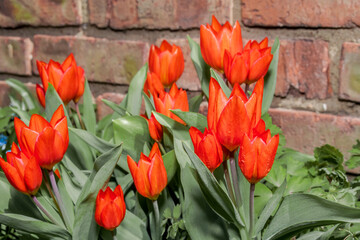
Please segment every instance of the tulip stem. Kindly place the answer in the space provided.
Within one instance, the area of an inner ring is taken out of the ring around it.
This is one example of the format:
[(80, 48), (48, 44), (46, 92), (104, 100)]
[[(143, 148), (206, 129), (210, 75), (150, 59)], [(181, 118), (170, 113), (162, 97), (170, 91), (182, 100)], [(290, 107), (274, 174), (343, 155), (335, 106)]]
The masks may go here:
[[(50, 184), (47, 178), (46, 177), (42, 178), (44, 179), (45, 185), (47, 189), (55, 204), (61, 215), (61, 212), (59, 206), (55, 197), (51, 189)], [(45, 173), (43, 169), (43, 173), (45, 177)]]
[(117, 240), (116, 233), (117, 235), (116, 230), (115, 228), (113, 231), (111, 231), (113, 239), (113, 240)]
[(60, 194), (58, 189), (54, 175), (54, 172), (51, 170), (48, 171), (51, 184), (56, 198), (60, 208), (63, 218), (64, 221), (68, 229), (72, 229), (72, 227), (70, 223), (70, 221), (65, 208)]
[(155, 237), (156, 235), (155, 239), (157, 240), (160, 240), (161, 238), (160, 226), (160, 222), (159, 209), (157, 200), (154, 200), (153, 202), (152, 200), (154, 213), (155, 219)]
[(166, 154), (166, 151), (164, 147), (161, 142), (158, 142), (159, 147), (162, 154), (162, 155)]
[(221, 164), (223, 164), (224, 172), (226, 183), (228, 190), (228, 192), (233, 203), (236, 205), (236, 203), (232, 187), (230, 177), (228, 168), (227, 163), (227, 161), (225, 161)]
[(75, 106), (78, 118), (79, 118), (79, 121), (82, 129), (85, 130), (86, 130), (86, 128), (83, 121), (82, 120), (79, 108), (79, 104), (77, 103), (76, 102)]
[(250, 186), (250, 209), (249, 207), (250, 225), (249, 231), (250, 239), (254, 238), (253, 237), (253, 233), (254, 219), (254, 198), (255, 184), (252, 183)]
[(230, 160), (231, 176), (232, 176), (233, 186), (235, 193), (237, 206), (240, 207), (242, 205), (242, 201), (240, 192), (238, 179), (236, 165), (234, 157), (231, 157)]
[(245, 84), (245, 93), (248, 99), (250, 95), (249, 96), (248, 90), (249, 92), (249, 87), (250, 85), (249, 84)]
[(39, 209), (55, 224), (59, 226), (61, 226), (48, 212), (42, 205), (38, 200), (35, 195), (32, 195), (31, 197), (34, 202)]

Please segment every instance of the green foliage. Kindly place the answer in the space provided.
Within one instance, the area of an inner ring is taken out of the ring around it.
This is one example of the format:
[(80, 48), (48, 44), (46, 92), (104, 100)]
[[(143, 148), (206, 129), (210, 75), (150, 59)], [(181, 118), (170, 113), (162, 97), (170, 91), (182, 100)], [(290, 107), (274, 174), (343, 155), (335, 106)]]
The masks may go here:
[(351, 157), (346, 161), (345, 165), (350, 169), (353, 169), (359, 166), (360, 166), (360, 142), (358, 139), (357, 142), (354, 146), (353, 144), (353, 146), (351, 150), (350, 149)]

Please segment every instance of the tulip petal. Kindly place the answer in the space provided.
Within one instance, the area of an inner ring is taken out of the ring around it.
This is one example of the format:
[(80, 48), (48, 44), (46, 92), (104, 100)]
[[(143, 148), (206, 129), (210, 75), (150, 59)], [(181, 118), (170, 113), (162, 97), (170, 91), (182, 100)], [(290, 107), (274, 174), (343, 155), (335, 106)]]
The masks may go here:
[(156, 154), (152, 159), (152, 163), (148, 172), (148, 177), (149, 179), (151, 200), (156, 200), (158, 196), (165, 187), (166, 187), (167, 183), (167, 175), (161, 155)]
[(240, 145), (239, 156), (238, 158), (239, 166), (242, 172), (245, 177), (250, 183), (255, 183), (252, 180), (256, 162), (257, 162), (257, 157), (256, 150), (253, 146), (253, 144), (247, 135), (245, 134), (242, 140), (242, 144)]
[(55, 112), (54, 112), (52, 117), (50, 121), (50, 125), (53, 127), (55, 127), (55, 126), (58, 122), (63, 119), (65, 115), (64, 110), (62, 105), (60, 105)]
[(274, 161), (276, 154), (279, 142), (279, 135), (276, 135), (265, 145), (262, 140), (260, 141), (264, 144), (263, 145), (259, 152), (260, 156), (258, 158), (258, 172), (257, 176), (259, 180), (265, 177), (269, 172), (270, 171)]
[(55, 125), (54, 130), (58, 131), (58, 132), (61, 136), (64, 142), (64, 147), (67, 148), (68, 146), (69, 141), (69, 137), (68, 130), (67, 121), (66, 117), (62, 117), (64, 118), (61, 120)]
[(19, 143), (21, 150), (25, 154), (29, 157), (30, 157), (34, 154), (35, 148), (35, 144), (39, 135), (39, 133), (30, 129), (31, 128), (23, 127), (21, 133), (21, 137), (19, 141)]
[(154, 154), (159, 154), (157, 155), (161, 156), (161, 153), (159, 148), (158, 143), (155, 143), (152, 148), (150, 152), (149, 157), (151, 159), (156, 155)]
[(20, 176), (16, 169), (13, 166), (6, 162), (0, 156), (0, 166), (2, 169), (10, 184), (19, 191), (25, 193), (27, 193), (27, 190), (23, 180)]
[(41, 185), (42, 181), (42, 172), (39, 165), (34, 157), (33, 157), (31, 158), (30, 158), (25, 168), (24, 175), (24, 180), (26, 187), (28, 190), (32, 195), (35, 195), (37, 191)]
[(14, 126), (17, 138), (20, 144), (21, 135), (21, 132), (22, 128), (27, 127), (25, 123), (18, 118), (16, 116), (14, 119)]
[(48, 65), (48, 69), (49, 81), (53, 86), (57, 91), (61, 80), (63, 76), (63, 71), (60, 64), (57, 62), (52, 61), (54, 60), (50, 60)]
[(253, 82), (265, 76), (265, 75), (268, 70), (270, 64), (273, 57), (272, 55), (265, 55), (253, 62), (253, 63), (250, 70), (249, 77), (249, 81), (252, 82)]
[(108, 230), (112, 230), (119, 226), (123, 218), (119, 213), (121, 213), (121, 209), (113, 202), (111, 201), (109, 202), (108, 202), (102, 210), (101, 215), (101, 221), (102, 225), (101, 226)]
[(217, 70), (221, 71), (222, 69), (222, 58), (223, 58), (219, 44), (217, 39), (213, 32), (209, 29), (207, 28), (203, 25), (201, 25), (200, 30), (200, 44), (201, 52), (205, 62), (209, 65)]
[(238, 21), (236, 21), (234, 27), (232, 31), (231, 38), (230, 48), (229, 50), (232, 56), (233, 56), (237, 53), (242, 51), (243, 45), (242, 40), (241, 29), (240, 25)]
[(194, 127), (192, 127), (189, 129), (189, 133), (194, 146), (194, 149), (197, 149), (198, 145), (202, 139), (202, 135), (201, 131)]
[(215, 79), (211, 78), (210, 80), (209, 91), (208, 115), (207, 117), (208, 125), (209, 129), (210, 129), (215, 132), (217, 131), (216, 126), (219, 119), (220, 115), (228, 100), (228, 99), (218, 83)]
[(61, 65), (61, 66), (63, 70), (68, 69), (71, 65), (75, 63), (76, 65), (76, 63), (73, 53), (69, 53), (71, 54), (65, 59)]
[(61, 79), (57, 91), (60, 97), (63, 101), (66, 104), (76, 97), (77, 92), (79, 83), (77, 79), (77, 69), (76, 65), (72, 65), (71, 67), (66, 70)]
[[(150, 189), (149, 182), (147, 178), (147, 174), (149, 167), (146, 170), (146, 166), (143, 165), (147, 163), (142, 163), (143, 166), (140, 170), (140, 166), (138, 166), (134, 160), (129, 156), (127, 156), (127, 161), (130, 172), (132, 175), (135, 186), (138, 192), (143, 196), (149, 198), (150, 194)], [(139, 164), (140, 165), (142, 161), (140, 159)]]
[(29, 128), (34, 131), (38, 133), (42, 132), (44, 128), (49, 127), (51, 127), (51, 125), (41, 116), (37, 114), (33, 114), (31, 117), (29, 125)]
[(38, 84), (36, 84), (36, 93), (39, 101), (42, 106), (45, 107), (46, 102), (45, 97), (45, 92), (43, 88)]
[(78, 101), (84, 93), (85, 81), (84, 73), (84, 69), (83, 68), (78, 66), (77, 68), (79, 84), (78, 85), (78, 90), (76, 94), (76, 96), (74, 100), (75, 103), (79, 102)]

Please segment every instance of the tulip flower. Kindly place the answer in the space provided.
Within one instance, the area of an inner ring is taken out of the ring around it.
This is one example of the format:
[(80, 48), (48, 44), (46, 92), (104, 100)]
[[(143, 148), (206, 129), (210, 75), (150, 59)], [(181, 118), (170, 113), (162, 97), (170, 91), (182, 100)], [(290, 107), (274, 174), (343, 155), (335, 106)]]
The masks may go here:
[(31, 116), (29, 126), (27, 126), (19, 119), (15, 117), (14, 122), (16, 135), (22, 152), (29, 158), (34, 155), (40, 167), (51, 170), (55, 164), (61, 161), (67, 149), (69, 141), (68, 129), (67, 122), (62, 105), (57, 109), (54, 113), (49, 124), (42, 116), (35, 114)]
[(96, 200), (95, 217), (96, 222), (102, 227), (106, 229), (111, 231), (118, 227), (123, 220), (125, 216), (126, 212), (126, 207), (123, 193), (122, 189), (120, 185), (118, 185), (113, 192), (110, 188), (111, 187), (107, 187), (105, 191), (99, 190)]
[(149, 132), (152, 139), (153, 139), (157, 142), (161, 141), (163, 134), (163, 130), (161, 124), (158, 122), (153, 114), (153, 112), (148, 120), (146, 117), (147, 116), (142, 116), (147, 120), (148, 124)]
[(128, 154), (127, 158), (127, 162), (137, 190), (141, 195), (153, 201), (157, 199), (160, 194), (167, 184), (167, 175), (166, 171), (160, 151), (157, 143), (155, 143), (152, 148), (150, 153), (148, 157), (141, 153), (140, 159), (137, 164)]
[(152, 96), (164, 92), (164, 87), (156, 73), (150, 72), (148, 72), (146, 81), (144, 85), (143, 91), (144, 91), (146, 95), (150, 97), (149, 91), (150, 92)]
[(223, 160), (223, 154), (222, 147), (211, 130), (205, 129), (204, 133), (201, 133), (201, 131), (194, 127), (191, 127), (189, 131), (190, 136), (194, 146), (194, 152), (212, 173), (217, 167), (219, 167)]
[(176, 84), (174, 84), (171, 88), (169, 93), (165, 92), (154, 96), (154, 103), (156, 111), (169, 117), (183, 124), (185, 124), (186, 123), (170, 111), (171, 110), (175, 109), (179, 109), (183, 111), (189, 111), (189, 107), (188, 102), (186, 91), (182, 90), (183, 89), (178, 89)]
[(235, 84), (233, 89), (229, 98), (228, 99), (219, 84), (215, 79), (211, 78), (209, 88), (209, 95), (208, 114), (207, 118), (208, 122), (208, 126), (216, 135), (219, 142), (227, 149), (231, 152), (235, 151), (239, 146), (244, 133), (248, 133), (259, 121), (261, 117), (261, 109), (262, 103), (264, 82), (263, 79), (259, 80), (256, 85), (251, 96), (247, 99), (246, 95), (239, 85), (240, 84)]
[(11, 152), (7, 152), (7, 162), (0, 157), (0, 165), (8, 180), (13, 187), (19, 191), (25, 194), (31, 195), (35, 195), (40, 187), (42, 182), (42, 172), (34, 156), (27, 157), (18, 147), (14, 142), (12, 145)]
[(231, 84), (239, 83), (239, 84), (243, 83), (250, 84), (264, 77), (267, 72), (273, 57), (271, 53), (271, 47), (268, 47), (268, 40), (266, 37), (260, 44), (255, 41), (249, 41), (244, 48), (243, 51), (239, 52), (234, 55), (229, 52), (230, 51), (225, 51), (224, 60), (224, 70), (226, 77)]
[(258, 182), (267, 175), (271, 168), (273, 164), (277, 150), (279, 142), (279, 136), (278, 134), (272, 137), (269, 129), (265, 131), (265, 124), (262, 119), (258, 124), (257, 129), (252, 130), (250, 134), (244, 133), (242, 141), (240, 148), (238, 160), (239, 166), (242, 172), (248, 181), (252, 184), (254, 184)]
[(42, 82), (43, 86), (36, 84), (36, 91), (39, 101), (44, 108), (45, 106), (45, 96), (49, 83), (51, 83), (57, 92), (64, 103), (67, 104), (72, 100), (77, 103), (84, 92), (84, 87), (85, 81), (84, 72), (83, 68), (77, 66), (76, 62), (72, 53), (64, 60), (65, 61), (61, 64), (52, 60), (48, 64), (41, 61), (37, 61), (37, 66)]
[(184, 59), (182, 51), (180, 47), (175, 45), (176, 44), (171, 45), (165, 40), (163, 40), (160, 46), (160, 48), (154, 45), (152, 45), (150, 49), (149, 60), (149, 70), (159, 76), (161, 83), (166, 87), (171, 86), (174, 82), (178, 80), (182, 74), (184, 69)]
[(201, 25), (200, 30), (200, 44), (201, 52), (205, 62), (213, 68), (219, 71), (223, 71), (223, 61), (225, 50), (227, 50), (233, 55), (241, 51), (243, 47), (242, 42), (241, 29), (240, 25), (237, 20), (233, 28), (228, 21), (222, 26), (214, 16), (212, 16), (212, 24)]

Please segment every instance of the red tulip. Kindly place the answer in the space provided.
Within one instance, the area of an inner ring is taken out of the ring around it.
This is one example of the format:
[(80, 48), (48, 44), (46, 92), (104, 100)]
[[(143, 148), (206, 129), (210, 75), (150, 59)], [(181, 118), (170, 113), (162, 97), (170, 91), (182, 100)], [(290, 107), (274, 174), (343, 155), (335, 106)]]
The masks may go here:
[(11, 151), (6, 154), (7, 158), (7, 163), (0, 156), (0, 165), (8, 180), (13, 187), (19, 191), (23, 193), (31, 195), (35, 195), (40, 187), (42, 182), (42, 173), (39, 165), (36, 160), (33, 156), (29, 157), (24, 154), (18, 147), (15, 143), (13, 143)]
[(154, 96), (154, 103), (156, 111), (169, 117), (183, 124), (185, 124), (186, 123), (170, 111), (171, 110), (175, 109), (179, 109), (183, 111), (189, 111), (189, 107), (188, 102), (186, 91), (182, 90), (183, 89), (178, 89), (176, 84), (174, 84), (171, 88), (169, 93), (165, 92)]
[(159, 94), (163, 92), (164, 92), (164, 88), (157, 74), (150, 72), (148, 72), (146, 81), (144, 85), (143, 91), (144, 91), (146, 95), (150, 97), (149, 91), (150, 92), (152, 96)]
[(240, 25), (237, 20), (233, 28), (228, 21), (222, 26), (214, 16), (212, 16), (212, 24), (201, 25), (200, 30), (200, 44), (201, 52), (205, 62), (212, 67), (219, 71), (223, 71), (223, 63), (224, 53), (226, 49), (233, 55), (241, 51), (243, 47), (242, 42), (241, 29)]
[(208, 131), (205, 127), (205, 130), (202, 134), (201, 131), (194, 127), (191, 127), (189, 131), (190, 136), (194, 146), (194, 151), (201, 161), (206, 165), (208, 169), (212, 172), (218, 167), (219, 167), (223, 160), (223, 154), (222, 147), (218, 141), (217, 141), (216, 137), (210, 129)]
[(208, 114), (207, 118), (208, 122), (208, 126), (214, 133), (215, 131), (218, 140), (225, 148), (232, 152), (238, 148), (244, 133), (249, 133), (250, 129), (257, 125), (261, 117), (261, 110), (263, 94), (263, 89), (264, 83), (263, 79), (259, 80), (256, 85), (252, 94), (248, 100), (246, 95), (239, 85), (236, 83), (229, 98), (226, 97), (219, 84), (215, 79), (211, 78), (209, 89), (209, 95)]
[(107, 187), (105, 191), (99, 190), (96, 200), (95, 217), (96, 222), (102, 227), (106, 229), (111, 231), (118, 227), (123, 220), (125, 216), (126, 212), (126, 207), (123, 193), (122, 189), (120, 185), (118, 185), (113, 192), (110, 188), (111, 187)]
[(271, 53), (271, 47), (268, 47), (268, 40), (266, 37), (260, 44), (255, 41), (249, 41), (244, 48), (243, 51), (239, 52), (234, 55), (228, 51), (225, 51), (224, 60), (224, 70), (226, 77), (231, 84), (239, 83), (239, 84), (243, 83), (250, 84), (264, 77), (267, 72), (273, 56)]
[(161, 44), (160, 48), (154, 45), (152, 45), (150, 49), (149, 60), (149, 70), (154, 73), (158, 75), (162, 84), (167, 87), (171, 86), (174, 82), (178, 80), (182, 74), (184, 69), (184, 59), (182, 51), (180, 47), (175, 45), (176, 44), (171, 45), (164, 39)]
[(250, 134), (245, 133), (243, 136), (242, 142), (240, 146), (239, 156), (238, 160), (240, 169), (246, 178), (250, 183), (254, 184), (258, 182), (267, 175), (271, 168), (273, 164), (277, 150), (279, 142), (279, 136), (278, 134), (272, 137), (269, 129), (265, 131), (265, 123), (261, 119), (257, 127), (257, 128), (250, 132)]
[(160, 151), (157, 143), (155, 143), (152, 148), (149, 157), (145, 156), (142, 152), (138, 164), (129, 156), (127, 156), (127, 162), (137, 190), (141, 195), (152, 200), (156, 200), (160, 194), (162, 190), (166, 187), (167, 183), (167, 175), (166, 171)]
[(43, 86), (36, 84), (36, 90), (39, 101), (44, 108), (45, 106), (45, 96), (49, 83), (52, 84), (62, 100), (65, 104), (69, 103), (73, 99), (76, 104), (84, 92), (84, 85), (85, 81), (84, 72), (83, 68), (77, 66), (76, 62), (72, 53), (64, 60), (65, 61), (61, 64), (52, 60), (48, 64), (41, 61), (37, 61), (37, 66), (42, 82)]
[(61, 161), (67, 149), (69, 141), (67, 122), (62, 105), (57, 109), (54, 113), (50, 122), (47, 122), (42, 116), (35, 114), (31, 116), (29, 126), (27, 126), (19, 119), (15, 117), (14, 124), (19, 145), (23, 153), (29, 158), (34, 155), (40, 167), (51, 170), (55, 164)]
[(157, 142), (161, 141), (163, 134), (163, 132), (162, 125), (158, 122), (153, 114), (153, 112), (150, 117), (150, 119), (147, 119), (146, 116), (142, 116), (147, 120), (148, 124), (149, 132), (152, 139), (153, 139)]

